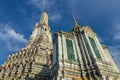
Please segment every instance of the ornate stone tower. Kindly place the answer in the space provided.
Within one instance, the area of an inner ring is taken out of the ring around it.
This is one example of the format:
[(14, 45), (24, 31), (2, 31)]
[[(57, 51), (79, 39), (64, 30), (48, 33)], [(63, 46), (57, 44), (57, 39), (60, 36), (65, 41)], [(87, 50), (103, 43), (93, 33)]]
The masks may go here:
[(28, 42), (25, 47), (15, 53), (14, 53), (10, 55), (9, 56), (6, 62), (2, 65), (0, 73), (0, 80), (46, 80), (50, 79), (50, 69), (49, 67), (51, 64), (49, 55), (51, 55), (51, 51), (53, 46), (52, 45), (52, 38), (50, 30), (50, 27), (48, 25), (48, 16), (46, 12), (43, 12), (40, 18), (40, 22), (38, 23), (36, 23), (35, 27), (32, 32), (32, 36), (31, 34), (30, 39)]
[(72, 31), (68, 32), (63, 32), (63, 31), (55, 33), (54, 41), (53, 54), (53, 64), (51, 72), (51, 76), (52, 75), (54, 80), (120, 80), (120, 73), (114, 62), (111, 57), (109, 52), (106, 46), (100, 44), (100, 43), (95, 32), (88, 26), (84, 26), (82, 27), (77, 24), (76, 20), (75, 19), (74, 27)]

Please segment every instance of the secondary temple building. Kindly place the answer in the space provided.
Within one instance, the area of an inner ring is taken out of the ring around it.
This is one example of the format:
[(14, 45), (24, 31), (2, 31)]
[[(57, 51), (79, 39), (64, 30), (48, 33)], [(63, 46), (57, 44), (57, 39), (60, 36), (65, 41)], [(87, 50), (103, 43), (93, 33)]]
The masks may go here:
[(81, 26), (77, 24), (76, 20), (75, 20), (73, 29), (69, 32), (65, 32), (61, 31), (54, 34), (54, 41), (52, 41), (52, 36), (49, 25), (48, 24), (48, 16), (46, 12), (43, 12), (40, 19), (40, 22), (36, 24), (33, 30), (29, 40), (25, 46), (25, 47), (18, 51), (14, 53), (9, 55), (7, 59), (1, 67), (0, 70), (0, 80), (120, 80), (120, 74), (119, 70), (113, 60), (106, 46), (105, 45), (101, 45), (98, 39), (96, 34), (89, 26), (85, 26), (81, 27)]

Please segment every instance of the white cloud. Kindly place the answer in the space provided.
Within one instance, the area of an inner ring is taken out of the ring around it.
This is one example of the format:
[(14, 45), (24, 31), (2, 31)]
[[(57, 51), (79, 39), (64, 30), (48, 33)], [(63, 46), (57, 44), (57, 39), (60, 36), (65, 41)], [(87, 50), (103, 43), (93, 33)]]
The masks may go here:
[(8, 34), (11, 36), (9, 37), (17, 40), (21, 42), (27, 42), (27, 41), (22, 34), (16, 33), (13, 29), (9, 29), (11, 30), (8, 30), (7, 34)]
[(55, 14), (50, 14), (50, 15), (49, 19), (54, 22), (54, 21), (58, 21), (62, 19), (61, 18), (62, 16), (58, 13), (53, 13)]
[(78, 7), (81, 5), (79, 3), (81, 2), (78, 0), (72, 0), (70, 1), (68, 0), (66, 1), (69, 8), (73, 14), (75, 14), (77, 9), (80, 9)]
[(56, 0), (29, 0), (29, 2), (37, 7), (42, 11), (46, 9), (47, 9), (51, 8), (55, 1)]
[(113, 58), (119, 69), (120, 69), (120, 45), (115, 45), (117, 46), (110, 46), (108, 47), (110, 52), (113, 57)]
[[(116, 45), (114, 46), (108, 46), (108, 48), (112, 57), (119, 69), (120, 69), (120, 63), (119, 65), (120, 57), (119, 59), (120, 53), (119, 54), (120, 50), (120, 48), (119, 50), (120, 46)], [(105, 40), (110, 40), (108, 38), (104, 37), (97, 36), (100, 42), (103, 43), (107, 41)]]
[(8, 50), (15, 50), (19, 49), (19, 46), (15, 44), (18, 43), (16, 44), (22, 43), (26, 43), (27, 41), (24, 37), (24, 35), (17, 33), (13, 28), (12, 30), (12, 25), (10, 23), (4, 24), (5, 23), (0, 23), (0, 29), (1, 27), (0, 34), (0, 41), (4, 43), (5, 43), (6, 46)]
[(103, 38), (102, 38), (99, 36), (97, 36), (100, 42), (103, 43), (104, 42)]
[(115, 27), (111, 28), (114, 30), (112, 32), (114, 40), (120, 40), (120, 20), (116, 20), (118, 21), (115, 21), (113, 25)]
[(46, 10), (49, 15), (50, 22), (51, 21), (55, 21), (53, 22), (61, 20), (62, 16), (60, 13), (60, 10), (56, 9), (55, 2), (55, 0), (29, 0), (28, 3), (30, 3), (30, 4), (35, 6), (36, 7), (41, 11), (42, 11)]
[(114, 35), (114, 39), (116, 40), (120, 40), (120, 32), (116, 32)]

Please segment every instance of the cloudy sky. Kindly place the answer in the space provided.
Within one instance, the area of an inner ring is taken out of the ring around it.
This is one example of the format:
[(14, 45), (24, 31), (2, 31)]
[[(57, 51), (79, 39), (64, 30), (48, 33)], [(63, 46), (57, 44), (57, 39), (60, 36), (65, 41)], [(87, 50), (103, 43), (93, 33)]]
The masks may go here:
[(108, 47), (111, 54), (114, 59), (114, 60), (119, 67), (120, 70), (120, 0), (0, 0), (0, 64), (2, 64), (6, 59), (9, 54), (18, 50), (24, 46), (28, 40), (34, 26), (36, 22), (39, 22), (41, 12), (45, 10), (48, 14), (49, 18), (49, 26), (51, 27), (51, 31), (54, 32), (62, 30), (64, 31), (68, 31), (72, 30), (74, 21), (73, 20), (72, 15), (74, 15), (77, 20), (78, 24), (82, 26), (87, 25), (89, 25), (97, 34), (101, 43), (106, 45)]

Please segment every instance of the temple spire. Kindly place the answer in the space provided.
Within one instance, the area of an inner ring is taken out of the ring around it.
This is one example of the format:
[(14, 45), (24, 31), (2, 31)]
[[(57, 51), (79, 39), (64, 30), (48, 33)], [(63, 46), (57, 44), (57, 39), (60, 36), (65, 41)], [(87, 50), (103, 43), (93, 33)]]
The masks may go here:
[(78, 29), (82, 26), (78, 25), (78, 24), (75, 17), (74, 16), (73, 14), (74, 24), (74, 26), (73, 31), (79, 30)]
[(39, 24), (41, 25), (46, 24), (44, 25), (48, 25), (48, 16), (46, 12), (44, 11), (41, 15)]
[(74, 24), (74, 25), (78, 25), (74, 15), (73, 14)]
[(73, 14), (74, 26), (74, 27), (78, 26), (80, 27), (82, 26), (78, 25), (77, 21), (74, 15)]

